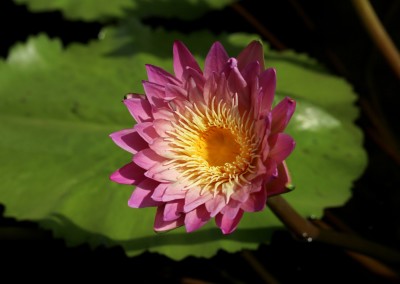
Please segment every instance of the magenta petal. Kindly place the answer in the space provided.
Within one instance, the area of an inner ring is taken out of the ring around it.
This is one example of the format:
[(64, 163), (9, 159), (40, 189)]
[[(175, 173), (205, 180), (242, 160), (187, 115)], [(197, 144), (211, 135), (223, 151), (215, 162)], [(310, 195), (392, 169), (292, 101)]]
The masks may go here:
[(168, 104), (165, 98), (165, 86), (161, 85), (147, 81), (143, 81), (142, 84), (145, 91), (147, 97), (151, 105), (155, 107), (156, 108), (164, 108), (168, 107)]
[(232, 93), (239, 93), (239, 94), (243, 93), (244, 89), (247, 85), (246, 81), (244, 79), (239, 71), (240, 70), (236, 67), (232, 69), (227, 80), (229, 88)]
[(259, 78), (259, 83), (260, 89), (259, 96), (257, 101), (257, 105), (259, 105), (260, 109), (260, 113), (264, 116), (271, 111), (271, 109), (275, 94), (276, 82), (276, 72), (273, 68), (269, 68), (262, 73), (261, 74)]
[(179, 41), (175, 41), (174, 43), (173, 50), (173, 57), (174, 71), (177, 78), (182, 79), (182, 77), (184, 70), (188, 67), (192, 68), (201, 73), (201, 70), (198, 64), (193, 56), (186, 46), (183, 43)]
[(159, 138), (154, 139), (150, 145), (149, 145), (151, 149), (159, 155), (166, 158), (170, 158), (170, 159), (175, 157), (175, 155), (172, 150), (173, 150), (172, 146), (169, 144), (171, 144), (166, 138), (162, 137), (157, 137)]
[(207, 79), (211, 76), (213, 72), (219, 73), (223, 68), (229, 58), (229, 56), (220, 42), (215, 42), (210, 49), (205, 60), (204, 69), (204, 77)]
[(142, 139), (138, 133), (132, 127), (131, 129), (127, 129), (112, 133), (110, 136), (114, 142), (115, 143), (120, 147), (125, 150), (133, 154), (134, 154), (148, 147), (148, 143)]
[(250, 195), (248, 199), (244, 202), (241, 205), (241, 209), (247, 212), (254, 212), (263, 210), (265, 208), (267, 197), (266, 190), (264, 189)]
[(179, 201), (174, 201), (166, 203), (164, 210), (164, 221), (172, 221), (177, 219), (182, 215), (184, 202), (182, 201), (184, 200), (177, 200)]
[(232, 199), (230, 199), (229, 203), (221, 211), (222, 215), (223, 213), (227, 218), (234, 219), (237, 214), (240, 208), (241, 203)]
[(152, 119), (151, 108), (149, 101), (147, 101), (146, 97), (142, 95), (131, 94), (130, 93), (124, 101), (123, 101), (130, 113), (135, 119), (138, 122), (142, 122), (149, 121)]
[(169, 84), (168, 83), (165, 87), (165, 99), (169, 101), (170, 100), (177, 100), (175, 99), (183, 100), (187, 98), (187, 90), (180, 86)]
[(280, 194), (284, 193), (288, 191), (287, 186), (291, 183), (291, 179), (285, 162), (283, 162), (277, 166), (278, 173), (276, 178), (275, 178), (266, 185), (266, 188), (268, 197), (271, 196)]
[(273, 159), (278, 164), (285, 160), (293, 150), (295, 146), (295, 142), (292, 137), (285, 133), (278, 133), (277, 136), (275, 144), (271, 149), (269, 153), (269, 157)]
[(181, 84), (180, 80), (179, 80), (174, 76), (161, 68), (148, 64), (147, 63), (146, 67), (148, 78), (150, 82), (165, 86), (165, 85), (169, 83), (170, 84), (179, 85)]
[[(172, 182), (170, 183), (176, 182), (181, 174), (181, 173), (173, 169), (166, 168), (165, 166), (160, 163), (156, 165), (150, 169), (146, 172), (145, 171), (145, 176), (151, 178), (160, 182)], [(165, 170), (160, 170), (160, 169), (164, 169)]]
[(184, 216), (182, 216), (176, 220), (170, 221), (164, 221), (164, 216), (163, 212), (164, 210), (164, 206), (161, 206), (157, 208), (157, 210), (154, 225), (154, 230), (157, 232), (166, 231), (174, 229), (183, 225), (184, 225)]
[(165, 159), (156, 154), (154, 151), (149, 148), (146, 148), (135, 155), (133, 159), (136, 164), (142, 168), (146, 170), (148, 170), (156, 165), (165, 161)]
[(218, 227), (220, 227), (223, 234), (229, 234), (233, 232), (237, 227), (237, 226), (243, 215), (243, 210), (239, 210), (236, 216), (232, 219), (231, 219), (226, 216), (222, 214), (218, 214), (215, 218), (216, 223)]
[(113, 173), (110, 177), (111, 180), (118, 183), (125, 184), (137, 184), (143, 180), (145, 179), (144, 172), (144, 170), (133, 162), (127, 164)]
[(161, 203), (152, 199), (151, 197), (153, 190), (157, 187), (158, 183), (158, 182), (155, 181), (150, 179), (145, 179), (137, 185), (130, 198), (128, 202), (128, 206), (135, 208), (140, 208), (157, 206)]
[(237, 58), (239, 70), (242, 71), (249, 64), (255, 61), (256, 61), (260, 64), (261, 70), (264, 70), (264, 55), (263, 48), (262, 44), (258, 41), (253, 41), (239, 54)]
[(154, 190), (152, 196), (153, 200), (158, 201), (163, 201), (162, 199), (166, 190), (166, 188), (168, 184), (163, 183), (159, 183), (157, 187)]
[(185, 214), (185, 218), (184, 221), (187, 233), (188, 232), (192, 232), (198, 229), (209, 221), (210, 217), (210, 214), (206, 209), (204, 205), (198, 207), (191, 211)]
[(170, 131), (174, 130), (174, 126), (172, 125), (170, 120), (161, 119), (157, 119), (153, 121), (153, 125), (155, 130), (159, 136), (163, 137), (167, 136)]
[(186, 192), (185, 201), (184, 212), (188, 212), (193, 210), (195, 208), (203, 204), (214, 197), (213, 196), (209, 191), (207, 191), (202, 194), (200, 194), (200, 188), (195, 188), (189, 189), (187, 193)]
[(278, 105), (276, 105), (272, 111), (272, 120), (271, 133), (274, 133), (281, 132), (285, 129), (291, 118), (295, 110), (296, 104), (294, 100), (287, 97), (281, 101)]

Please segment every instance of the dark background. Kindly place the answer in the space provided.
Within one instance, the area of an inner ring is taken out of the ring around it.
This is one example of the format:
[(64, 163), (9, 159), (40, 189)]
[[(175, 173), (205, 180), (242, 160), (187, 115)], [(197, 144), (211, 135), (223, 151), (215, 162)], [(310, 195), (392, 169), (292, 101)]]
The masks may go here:
[[(208, 29), (216, 33), (242, 31), (260, 34), (260, 30), (239, 12), (246, 11), (281, 42), (271, 45), (277, 49), (286, 48), (305, 53), (316, 58), (336, 74), (344, 77), (352, 84), (359, 95), (358, 104), (361, 109), (361, 117), (355, 122), (364, 130), (365, 138), (364, 145), (368, 154), (369, 162), (365, 173), (354, 184), (352, 198), (340, 208), (328, 208), (323, 219), (326, 223), (340, 231), (346, 227), (364, 238), (400, 252), (400, 224), (399, 151), (398, 142), (400, 127), (398, 110), (400, 99), (400, 83), (364, 29), (350, 1), (240, 1), (240, 8), (231, 6), (219, 11), (214, 11), (194, 21), (189, 22), (172, 19), (147, 18), (143, 21), (154, 28), (162, 25), (165, 29), (178, 30), (185, 33), (200, 29)], [(134, 283), (266, 283), (255, 271), (256, 266), (242, 253), (229, 254), (222, 251), (211, 259), (191, 258), (176, 262), (158, 254), (148, 253), (128, 259), (120, 247), (90, 249), (87, 244), (68, 249), (62, 240), (52, 238), (51, 233), (37, 228), (36, 224), (28, 222), (17, 222), (13, 219), (0, 217), (0, 278), (10, 276), (15, 280), (24, 278), (57, 281), (48, 272), (56, 273), (60, 279), (81, 280), (83, 275), (94, 281), (111, 275), (115, 282), (126, 278)], [(294, 240), (289, 232), (281, 230), (275, 233), (270, 245), (262, 245), (252, 254), (273, 278), (269, 283), (336, 283), (340, 282), (389, 283), (400, 281), (386, 278), (373, 272), (373, 267), (366, 267), (351, 257), (342, 249), (317, 242), (307, 243)], [(17, 6), (10, 0), (1, 0), (0, 5), (0, 57), (6, 58), (10, 47), (16, 43), (26, 41), (28, 36), (44, 32), (50, 36), (60, 38), (66, 47), (72, 42), (86, 42), (97, 37), (103, 24), (65, 20), (60, 12), (42, 13), (30, 13), (25, 6)], [(398, 47), (400, 46), (400, 0), (386, 1), (372, 1), (375, 10)], [(396, 273), (400, 272), (398, 264), (386, 260), (382, 262)], [(390, 133), (397, 144), (392, 145), (384, 133)], [(4, 212), (4, 203), (0, 208), (0, 213)], [(265, 40), (271, 40), (264, 35)]]

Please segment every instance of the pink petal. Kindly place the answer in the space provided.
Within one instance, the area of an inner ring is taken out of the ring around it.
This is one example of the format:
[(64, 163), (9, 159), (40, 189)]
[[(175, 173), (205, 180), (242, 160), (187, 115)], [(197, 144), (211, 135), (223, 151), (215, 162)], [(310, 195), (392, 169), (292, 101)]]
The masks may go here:
[(154, 230), (157, 232), (166, 231), (174, 229), (183, 225), (184, 225), (184, 216), (182, 216), (176, 220), (170, 221), (164, 221), (163, 216), (164, 206), (161, 206), (157, 208), (157, 210), (154, 225)]
[(285, 161), (277, 166), (278, 172), (277, 178), (275, 178), (269, 182), (266, 186), (266, 190), (268, 197), (271, 196), (281, 194), (287, 192), (288, 190), (287, 186), (291, 183), (291, 179)]
[(279, 133), (277, 134), (276, 135), (276, 141), (274, 146), (270, 149), (269, 156), (271, 158), (278, 164), (280, 163), (288, 157), (293, 150), (295, 146), (295, 142), (292, 137), (285, 133)]
[(219, 79), (220, 75), (216, 73), (213, 73), (206, 81), (204, 88), (204, 93), (203, 91), (204, 97), (204, 101), (205, 99), (206, 104), (209, 104), (217, 90), (217, 82)]
[(149, 121), (152, 119), (151, 106), (149, 102), (144, 95), (130, 94), (126, 96), (128, 98), (123, 101), (130, 113), (134, 118), (137, 122), (144, 122)]
[(174, 43), (173, 50), (173, 59), (174, 71), (177, 78), (181, 79), (185, 69), (188, 67), (190, 67), (194, 69), (200, 73), (202, 73), (200, 68), (198, 64), (193, 56), (188, 49), (183, 43), (179, 41), (175, 41)]
[(176, 120), (173, 118), (175, 118), (173, 113), (169, 107), (164, 107), (162, 108), (155, 108), (153, 111), (153, 116), (155, 120), (158, 119), (171, 120), (169, 121)]
[(195, 208), (203, 204), (214, 197), (213, 196), (209, 191), (207, 191), (202, 194), (200, 194), (201, 189), (197, 187), (195, 188), (189, 189), (186, 194), (185, 199), (184, 212), (188, 212), (193, 210)]
[(167, 84), (179, 85), (181, 84), (180, 80), (176, 78), (176, 77), (164, 70), (156, 66), (151, 65), (147, 64), (146, 67), (148, 78), (150, 82), (165, 86)]
[(192, 232), (198, 229), (209, 221), (210, 217), (210, 214), (206, 209), (204, 205), (200, 206), (193, 210), (187, 213), (186, 213), (184, 221), (187, 233), (188, 232)]
[(135, 125), (134, 128), (141, 137), (148, 143), (152, 143), (154, 139), (158, 138), (159, 136), (155, 130), (152, 122), (143, 122), (145, 123), (140, 123)]
[[(194, 84), (195, 82), (195, 86), (199, 91), (199, 92), (203, 93), (205, 82), (206, 81), (202, 74), (194, 69), (192, 68), (186, 68), (183, 74), (184, 81), (187, 82), (191, 79), (193, 79)], [(187, 87), (184, 88), (187, 89)]]
[(220, 42), (215, 42), (210, 49), (205, 60), (204, 69), (204, 77), (207, 79), (211, 76), (213, 72), (220, 73), (229, 58), (229, 56)]
[(242, 202), (243, 202), (248, 199), (252, 185), (250, 183), (249, 185), (245, 185), (239, 189), (236, 190), (231, 196), (231, 198), (237, 201)]
[(164, 210), (164, 221), (172, 221), (177, 219), (182, 215), (183, 211), (183, 204), (184, 204), (182, 200), (178, 200), (180, 201), (174, 201), (166, 203)]
[(146, 170), (148, 170), (156, 165), (164, 162), (166, 160), (158, 155), (154, 152), (154, 151), (149, 148), (147, 148), (137, 153), (133, 158), (133, 160), (137, 165)]
[(170, 120), (161, 119), (157, 119), (153, 121), (154, 130), (156, 131), (159, 136), (164, 137), (168, 136), (167, 132), (174, 130), (174, 128)]
[(160, 163), (158, 164), (157, 164), (151, 168), (146, 172), (145, 171), (145, 176), (151, 178), (160, 182), (169, 182), (173, 183), (177, 181), (181, 174), (177, 171), (175, 169), (171, 169), (167, 168), (168, 167), (162, 164), (164, 163)]
[(164, 137), (159, 137), (155, 139), (154, 139), (150, 145), (149, 145), (151, 149), (159, 155), (166, 158), (174, 158), (175, 155), (173, 151), (169, 141)]
[(165, 184), (165, 189), (162, 197), (162, 201), (166, 202), (169, 201), (186, 198), (185, 197), (186, 193), (186, 191), (183, 184), (179, 182), (174, 182), (176, 183), (169, 183)]
[(264, 53), (262, 44), (258, 41), (253, 41), (239, 54), (237, 58), (239, 70), (241, 71), (249, 64), (256, 61), (260, 64), (261, 70), (264, 70)]
[(217, 194), (216, 196), (206, 202), (205, 205), (208, 212), (210, 212), (210, 216), (213, 217), (214, 217), (221, 211), (224, 206), (226, 206), (225, 198), (223, 195)]
[(128, 202), (128, 206), (135, 208), (141, 208), (148, 207), (157, 206), (161, 203), (152, 199), (151, 197), (153, 190), (157, 187), (158, 183), (158, 182), (155, 181), (150, 179), (145, 179), (137, 185), (130, 198)]
[(277, 105), (275, 107), (272, 111), (272, 122), (271, 133), (274, 133), (281, 132), (285, 129), (295, 110), (296, 105), (295, 101), (287, 97), (284, 99)]
[(271, 111), (271, 109), (275, 94), (276, 82), (276, 71), (272, 68), (270, 68), (261, 73), (259, 80), (259, 83), (260, 91), (258, 95), (257, 101), (257, 105), (258, 105), (260, 110), (260, 114), (262, 117), (266, 115)]
[(243, 210), (239, 210), (239, 211), (236, 216), (232, 219), (231, 219), (226, 216), (222, 214), (218, 214), (215, 218), (216, 223), (218, 227), (220, 227), (224, 235), (225, 234), (229, 234), (233, 232), (237, 227), (237, 226), (243, 215)]
[(110, 177), (111, 180), (118, 183), (125, 184), (137, 184), (143, 180), (145, 179), (144, 172), (144, 170), (134, 163), (132, 162), (127, 164), (113, 173)]
[(248, 199), (246, 201), (241, 204), (241, 209), (247, 212), (254, 212), (263, 210), (265, 207), (266, 202), (267, 198), (266, 190), (264, 189), (250, 195)]
[(168, 107), (168, 104), (165, 98), (165, 86), (161, 85), (147, 81), (143, 81), (142, 84), (145, 91), (147, 97), (151, 105), (155, 107), (156, 108)]
[(168, 83), (165, 87), (165, 99), (170, 100), (174, 100), (178, 99), (183, 100), (187, 98), (187, 91), (183, 88), (180, 86), (169, 84)]
[(163, 201), (162, 198), (165, 192), (166, 188), (169, 185), (165, 183), (159, 183), (157, 187), (154, 190), (152, 196), (151, 196), (153, 200), (158, 201)]
[(234, 219), (238, 213), (240, 208), (241, 203), (235, 200), (231, 199), (230, 199), (228, 204), (221, 210), (221, 213), (225, 215), (224, 216), (230, 219)]
[(127, 129), (112, 133), (110, 136), (115, 143), (120, 147), (125, 150), (133, 154), (134, 154), (148, 147), (148, 143), (142, 139), (135, 129), (131, 128), (132, 129)]

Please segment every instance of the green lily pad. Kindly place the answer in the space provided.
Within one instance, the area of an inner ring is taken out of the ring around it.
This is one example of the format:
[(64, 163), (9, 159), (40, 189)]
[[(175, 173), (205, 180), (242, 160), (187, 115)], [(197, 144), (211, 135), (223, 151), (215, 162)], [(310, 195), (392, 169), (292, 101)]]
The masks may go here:
[[(246, 248), (255, 250), (261, 242), (268, 242), (273, 231), (283, 225), (269, 210), (258, 213), (246, 214), (235, 233), (225, 237), (212, 221), (197, 232), (186, 234), (182, 228), (158, 235), (152, 231), (155, 208), (133, 209), (128, 207), (127, 202), (133, 187), (112, 183), (108, 178), (109, 174), (132, 158), (112, 143), (107, 134), (133, 125), (133, 121), (121, 101), (126, 92), (142, 92), (141, 80), (146, 78), (144, 64), (148, 63), (172, 70), (172, 44), (174, 39), (182, 39), (198, 58), (201, 63), (213, 41), (220, 40), (233, 57), (255, 36), (241, 34), (214, 36), (207, 32), (185, 35), (157, 30), (153, 31), (132, 23), (119, 28), (105, 29), (100, 39), (87, 45), (72, 45), (64, 50), (59, 42), (42, 35), (29, 39), (27, 43), (15, 46), (6, 60), (0, 62), (0, 128), (2, 135), (0, 150), (2, 181), (0, 200), (6, 207), (5, 214), (21, 220), (33, 220), (53, 231), (56, 237), (63, 237), (71, 246), (87, 242), (91, 245), (121, 245), (130, 257), (147, 250), (162, 253), (174, 259), (181, 259), (190, 255), (210, 257), (220, 249), (232, 252)], [(267, 50), (267, 64), (278, 69), (278, 92), (280, 96), (290, 95), (298, 101), (298, 109), (289, 128), (297, 143), (297, 148), (288, 161), (297, 189), (285, 195), (296, 210), (305, 216), (312, 215), (320, 216), (323, 208), (343, 204), (349, 196), (352, 181), (360, 175), (366, 163), (365, 153), (362, 147), (362, 134), (353, 123), (358, 111), (353, 105), (356, 97), (351, 88), (344, 80), (331, 75), (313, 60), (293, 53), (275, 53)]]
[(220, 9), (238, 0), (179, 0), (179, 3), (175, 0), (113, 0), (111, 1), (105, 0), (14, 0), (18, 4), (26, 4), (32, 12), (55, 11), (61, 11), (65, 17), (72, 20), (95, 21), (103, 21), (110, 18), (114, 18), (137, 17), (141, 18), (150, 17), (173, 17), (188, 20), (199, 17), (210, 10)]

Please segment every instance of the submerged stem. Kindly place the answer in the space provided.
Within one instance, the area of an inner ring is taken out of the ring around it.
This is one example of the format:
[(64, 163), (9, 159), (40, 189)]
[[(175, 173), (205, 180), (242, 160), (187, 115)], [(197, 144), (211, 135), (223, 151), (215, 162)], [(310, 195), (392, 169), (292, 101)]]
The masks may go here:
[(282, 196), (278, 195), (269, 198), (267, 202), (268, 206), (273, 212), (283, 223), (286, 226), (299, 238), (309, 242), (313, 241), (317, 241), (328, 244), (337, 246), (346, 249), (368, 255), (389, 263), (396, 264), (400, 264), (400, 253), (387, 247), (367, 240), (357, 236), (345, 233), (340, 233), (325, 229), (320, 229), (303, 217), (297, 212), (294, 209)]

